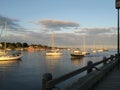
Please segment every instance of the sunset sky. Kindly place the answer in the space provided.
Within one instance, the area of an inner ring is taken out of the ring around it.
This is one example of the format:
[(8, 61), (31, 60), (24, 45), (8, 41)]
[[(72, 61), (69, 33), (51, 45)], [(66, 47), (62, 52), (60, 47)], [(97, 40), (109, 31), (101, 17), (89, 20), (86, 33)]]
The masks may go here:
[[(1, 0), (0, 3), (0, 34), (4, 28), (5, 22), (7, 22), (7, 41), (12, 42), (26, 42), (30, 44), (34, 44), (51, 45), (51, 35), (53, 31), (54, 33), (55, 45), (58, 46), (83, 47), (85, 41), (86, 46), (90, 46), (109, 47), (116, 47), (117, 40), (117, 28), (116, 30), (117, 24), (117, 11), (115, 8), (115, 0)], [(0, 35), (0, 38), (0, 42), (4, 40), (3, 38), (4, 34), (3, 32), (1, 37)]]

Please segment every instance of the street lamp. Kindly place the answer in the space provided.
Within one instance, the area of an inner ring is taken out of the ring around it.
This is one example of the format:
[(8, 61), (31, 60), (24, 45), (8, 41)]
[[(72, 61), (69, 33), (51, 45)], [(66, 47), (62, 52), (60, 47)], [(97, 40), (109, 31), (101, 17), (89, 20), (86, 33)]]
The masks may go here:
[[(118, 23), (117, 27), (118, 31), (117, 38), (117, 50), (118, 58), (118, 62), (120, 62), (119, 57), (119, 14), (120, 4), (120, 0), (116, 0), (115, 4), (116, 2), (115, 6), (116, 4), (116, 8), (118, 12), (118, 19), (117, 23), (118, 21), (117, 25)], [(118, 67), (119, 69), (119, 65), (118, 63)]]

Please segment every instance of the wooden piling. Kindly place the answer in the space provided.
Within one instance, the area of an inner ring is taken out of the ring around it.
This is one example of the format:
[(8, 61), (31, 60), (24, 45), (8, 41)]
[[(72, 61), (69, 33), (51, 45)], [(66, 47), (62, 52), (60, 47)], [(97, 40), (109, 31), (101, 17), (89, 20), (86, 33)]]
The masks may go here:
[(103, 57), (103, 65), (106, 65), (107, 64), (106, 57)]
[(111, 60), (112, 62), (114, 57), (113, 55), (112, 55), (110, 56)]
[(94, 63), (92, 61), (88, 61), (87, 63), (88, 64), (86, 65), (91, 67), (87, 70), (87, 74), (90, 74), (88, 73), (92, 72), (92, 67), (90, 66)]
[(52, 80), (52, 75), (50, 73), (46, 73), (43, 75), (42, 82), (42, 90), (52, 90), (52, 88), (47, 87), (47, 85), (48, 81)]

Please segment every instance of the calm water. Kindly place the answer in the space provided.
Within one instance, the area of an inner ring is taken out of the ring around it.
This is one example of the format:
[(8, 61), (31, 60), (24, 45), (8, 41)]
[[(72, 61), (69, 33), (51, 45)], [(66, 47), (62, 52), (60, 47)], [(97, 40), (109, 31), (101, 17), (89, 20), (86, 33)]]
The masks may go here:
[[(63, 52), (63, 56), (59, 57), (46, 57), (45, 55), (45, 51), (39, 52), (41, 51), (33, 52), (29, 52), (25, 51), (23, 52), (24, 56), (23, 56), (22, 60), (16, 61), (0, 61), (0, 89), (3, 90), (41, 90), (41, 85), (42, 75), (45, 73), (52, 73), (53, 77), (54, 78), (58, 77), (72, 71), (77, 69), (86, 65), (87, 61), (92, 60), (90, 61), (96, 62), (100, 60), (105, 56), (109, 57), (110, 55), (115, 54), (115, 51), (111, 50), (109, 52), (105, 52), (93, 54), (91, 54), (81, 59), (77, 59), (71, 60), (70, 57), (70, 52), (65, 50)], [(73, 79), (72, 80), (73, 82)], [(68, 85), (68, 82), (67, 83)], [(64, 84), (65, 86), (65, 83)]]

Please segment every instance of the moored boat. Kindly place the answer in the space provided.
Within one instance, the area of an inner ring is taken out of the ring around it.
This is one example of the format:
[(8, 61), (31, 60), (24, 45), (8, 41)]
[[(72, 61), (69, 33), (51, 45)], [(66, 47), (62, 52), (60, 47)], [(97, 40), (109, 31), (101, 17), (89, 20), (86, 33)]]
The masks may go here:
[(20, 53), (16, 53), (14, 54), (9, 54), (0, 56), (0, 61), (3, 60), (17, 60), (22, 58), (22, 54)]
[(79, 50), (74, 50), (73, 53), (69, 54), (71, 55), (71, 58), (80, 58), (84, 57), (84, 53), (83, 55), (82, 52)]
[(61, 56), (62, 54), (62, 52), (58, 49), (54, 48), (54, 32), (52, 35), (52, 49), (47, 51), (46, 54), (48, 56)]
[(86, 51), (83, 51), (82, 54), (85, 55), (89, 55), (90, 53)]
[[(22, 55), (21, 53), (16, 53), (10, 54), (7, 52), (6, 43), (6, 36), (5, 34), (4, 40), (5, 40), (4, 49), (1, 53), (0, 56), (0, 61), (3, 60), (14, 60), (21, 59)], [(7, 21), (5, 24), (5, 32), (7, 30), (6, 25), (7, 27)]]
[(58, 50), (51, 50), (45, 53), (47, 54), (45, 55), (50, 56), (59, 56), (63, 54)]

